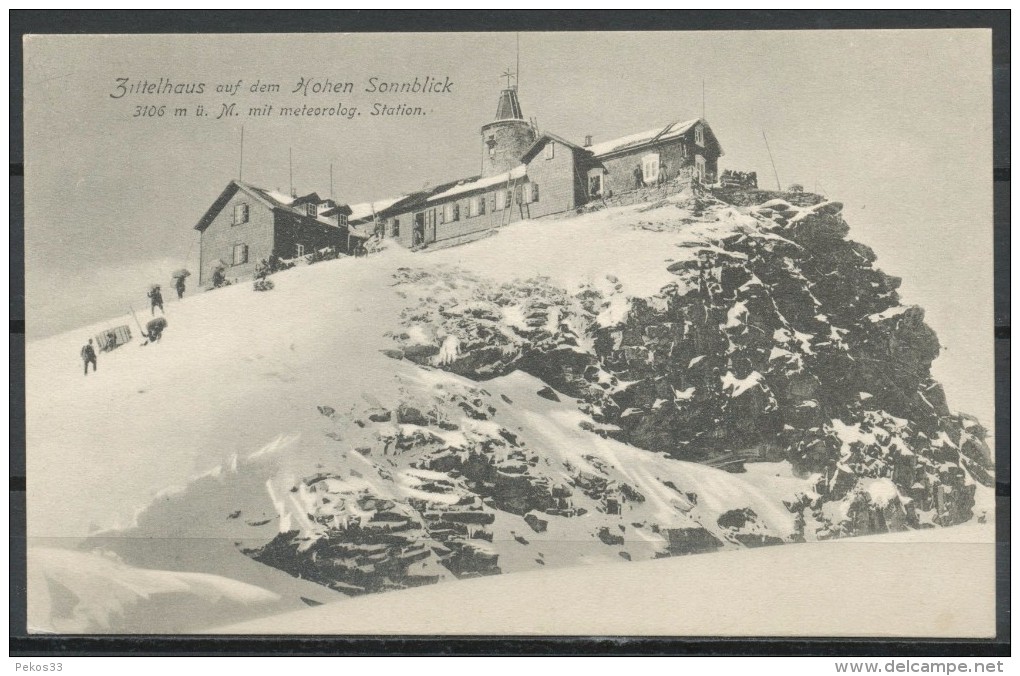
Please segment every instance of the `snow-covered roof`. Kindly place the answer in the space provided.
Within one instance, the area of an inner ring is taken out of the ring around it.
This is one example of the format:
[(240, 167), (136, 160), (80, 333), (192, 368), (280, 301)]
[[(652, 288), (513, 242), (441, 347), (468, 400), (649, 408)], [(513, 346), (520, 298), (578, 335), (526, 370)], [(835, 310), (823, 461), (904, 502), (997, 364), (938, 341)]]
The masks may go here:
[(240, 184), (251, 189), (259, 190), (281, 205), (286, 206), (290, 206), (295, 201), (296, 197), (289, 196), (274, 190), (264, 190), (248, 184)]
[(522, 178), (526, 175), (526, 168), (523, 164), (516, 167), (509, 172), (489, 177), (481, 178), (471, 181), (463, 181), (444, 191), (430, 197), (428, 201), (434, 201), (446, 198), (455, 195), (491, 187), (506, 183), (511, 180)]
[(319, 214), (309, 215), (301, 203), (294, 207), (295, 202), (302, 201), (306, 203), (314, 203), (307, 198), (318, 199), (318, 196), (313, 193), (302, 198), (292, 197), (274, 190), (268, 190), (236, 180), (233, 183), (246, 192), (260, 198), (269, 206), (276, 209), (283, 209), (289, 212), (331, 227), (338, 227), (337, 223)]
[(594, 156), (599, 156), (645, 144), (655, 140), (667, 140), (683, 135), (701, 120), (699, 118), (681, 122), (674, 122), (667, 125), (642, 132), (595, 144), (587, 148)]
[(366, 202), (350, 205), (351, 211), (349, 219), (353, 221), (370, 217), (392, 206), (407, 196), (402, 195), (400, 196), (378, 200), (370, 202)]

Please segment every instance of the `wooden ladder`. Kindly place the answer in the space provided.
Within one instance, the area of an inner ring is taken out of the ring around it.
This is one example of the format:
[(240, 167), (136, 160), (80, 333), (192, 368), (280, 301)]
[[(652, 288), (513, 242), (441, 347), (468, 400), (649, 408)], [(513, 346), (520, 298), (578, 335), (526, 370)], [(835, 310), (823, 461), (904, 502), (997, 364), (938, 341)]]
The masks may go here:
[[(508, 174), (507, 190), (510, 190), (510, 198), (511, 204), (503, 209), (505, 214), (501, 214), (500, 223), (500, 228), (504, 227), (512, 221), (512, 210), (514, 206), (514, 200), (516, 196), (519, 179), (512, 179), (510, 174)], [(505, 215), (506, 224), (504, 221), (504, 215)]]

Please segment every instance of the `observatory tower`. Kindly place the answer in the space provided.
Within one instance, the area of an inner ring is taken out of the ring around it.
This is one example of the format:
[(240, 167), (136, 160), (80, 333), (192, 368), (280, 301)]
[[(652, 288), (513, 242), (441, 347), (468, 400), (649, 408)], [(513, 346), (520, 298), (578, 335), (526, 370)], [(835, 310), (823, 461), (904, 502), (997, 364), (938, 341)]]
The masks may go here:
[(494, 121), (483, 125), (481, 129), (482, 145), (482, 176), (487, 177), (507, 172), (519, 164), (522, 156), (534, 143), (537, 135), (533, 126), (523, 115), (517, 92), (517, 87), (508, 85), (501, 93)]

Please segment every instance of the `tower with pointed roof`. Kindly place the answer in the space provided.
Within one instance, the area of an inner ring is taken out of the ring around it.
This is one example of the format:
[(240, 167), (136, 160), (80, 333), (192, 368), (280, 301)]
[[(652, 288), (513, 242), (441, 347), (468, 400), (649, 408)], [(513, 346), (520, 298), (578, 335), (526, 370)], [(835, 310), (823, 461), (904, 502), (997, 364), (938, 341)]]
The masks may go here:
[(524, 118), (519, 100), (516, 85), (508, 85), (501, 93), (494, 121), (484, 124), (481, 129), (482, 151), (482, 176), (486, 177), (508, 172), (519, 164), (521, 157), (535, 142), (537, 134), (531, 123)]

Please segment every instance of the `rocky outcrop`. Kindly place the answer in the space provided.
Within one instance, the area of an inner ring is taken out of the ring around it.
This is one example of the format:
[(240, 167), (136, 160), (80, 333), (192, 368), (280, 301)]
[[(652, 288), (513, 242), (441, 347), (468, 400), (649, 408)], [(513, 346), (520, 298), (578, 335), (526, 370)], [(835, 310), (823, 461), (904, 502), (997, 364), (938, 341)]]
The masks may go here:
[[(941, 349), (920, 308), (899, 303), (899, 280), (880, 271), (870, 248), (849, 240), (841, 204), (801, 198), (798, 206), (762, 191), (742, 191), (742, 200), (769, 199), (740, 209), (700, 192), (635, 209), (634, 229), (676, 233), (676, 245), (661, 263), (669, 282), (650, 295), (629, 298), (612, 271), (569, 291), (542, 277), (501, 283), (453, 268), (399, 269), (394, 277), (407, 306), (383, 351), (395, 359), (465, 377), (476, 384), (433, 373), (395, 400), (346, 411), (324, 402), (316, 407), (339, 454), (286, 486), (286, 499), (275, 498), (280, 532), (243, 552), (261, 562), (352, 595), (548, 565), (551, 551), (569, 549), (568, 562), (585, 559), (635, 560), (958, 524), (973, 519), (977, 484), (992, 482), (992, 460), (979, 421), (951, 411), (929, 368)], [(749, 475), (765, 460), (789, 474), (719, 490), (719, 477)], [(714, 473), (701, 484), (697, 469)]]
[[(850, 240), (840, 204), (801, 192), (793, 204), (766, 191), (739, 190), (729, 196), (747, 207), (750, 223), (732, 234), (690, 240), (667, 268), (677, 280), (652, 297), (632, 298), (618, 321), (606, 324), (602, 310), (612, 299), (612, 281), (571, 295), (541, 279), (495, 288), (470, 278), (473, 303), (437, 294), (436, 308), (418, 308), (405, 319), (419, 331), (426, 325), (443, 348), (429, 363), (479, 380), (519, 368), (537, 376), (557, 390), (579, 399), (579, 406), (596, 421), (597, 432), (649, 450), (736, 471), (754, 460), (788, 460), (800, 475), (818, 475), (817, 499), (791, 509), (821, 537), (956, 523), (971, 519), (975, 482), (991, 483), (991, 460), (982, 429), (973, 419), (950, 414), (943, 389), (931, 378), (930, 367), (941, 348), (920, 307), (901, 305), (897, 292), (901, 280), (877, 269), (872, 249)], [(676, 220), (660, 220), (655, 227), (681, 231), (699, 220), (710, 221), (731, 207), (701, 193), (676, 202)], [(864, 480), (887, 479), (898, 494), (879, 509), (855, 492)], [(585, 477), (574, 477), (581, 490), (600, 490)], [(824, 511), (825, 504), (848, 501), (845, 509)], [(734, 532), (733, 539), (751, 541), (755, 536)]]

